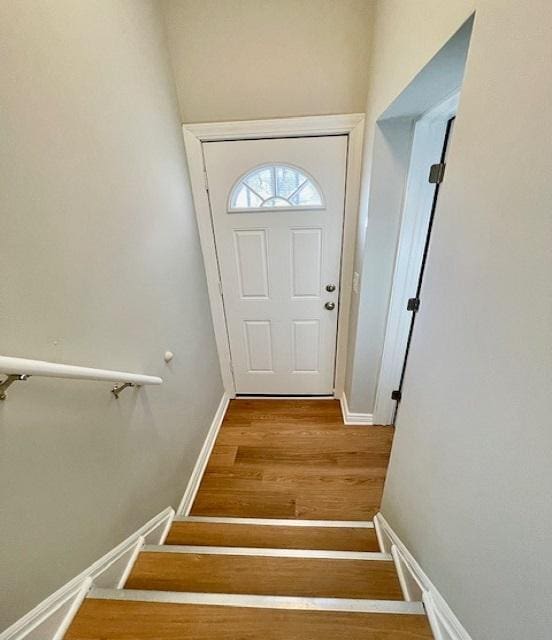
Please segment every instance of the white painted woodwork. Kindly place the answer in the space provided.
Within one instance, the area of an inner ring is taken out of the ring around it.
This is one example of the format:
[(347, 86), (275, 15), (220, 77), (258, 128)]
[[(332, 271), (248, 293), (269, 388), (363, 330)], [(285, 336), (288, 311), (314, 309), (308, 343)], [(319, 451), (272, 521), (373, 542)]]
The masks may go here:
[(415, 296), (428, 229), (435, 188), (428, 180), (429, 167), (440, 160), (448, 120), (456, 113), (460, 94), (456, 91), (452, 96), (441, 102), (421, 117), (416, 123), (415, 127), (400, 230), (399, 234), (392, 289), (381, 365), (374, 409), (374, 420), (376, 424), (392, 424), (396, 403), (391, 397), (392, 390), (398, 389), (405, 355), (412, 314), (406, 308), (408, 299)]
[[(347, 136), (321, 136), (321, 137), (226, 141), (207, 143), (203, 145), (216, 247), (219, 265), (236, 392), (240, 394), (333, 394), (334, 386), (343, 220), (344, 215)], [(290, 164), (312, 176), (322, 192), (323, 207), (305, 210), (285, 208), (228, 213), (229, 194), (242, 176), (258, 166), (271, 163)], [(325, 309), (325, 302), (333, 302), (336, 307), (330, 311)], [(335, 292), (328, 293), (324, 287), (335, 284)]]
[(164, 381), (159, 377), (125, 372), (62, 364), (5, 356), (0, 356), (0, 374), (10, 374), (62, 378), (91, 380), (98, 381), (127, 382), (139, 385), (160, 385)]
[(230, 399), (228, 394), (224, 393), (214, 415), (202, 447), (197, 459), (190, 477), (185, 491), (180, 502), (177, 513), (182, 517), (188, 516), (198, 491), (219, 431), (227, 411)]
[[(230, 348), (222, 296), (219, 287), (219, 271), (212, 226), (209, 200), (205, 185), (203, 143), (221, 140), (249, 140), (253, 139), (337, 135), (346, 135), (348, 139), (345, 206), (338, 320), (335, 383), (335, 397), (340, 398), (344, 389), (349, 333), (349, 321), (352, 292), (353, 267), (357, 228), (363, 148), (364, 120), (363, 114), (334, 115), (285, 118), (269, 120), (217, 122), (183, 125), (183, 133), (193, 194), (195, 211), (207, 278), (207, 284), (221, 373), (225, 390), (231, 398), (235, 396), (235, 388), (231, 365)], [(290, 395), (286, 398), (297, 397)]]
[(229, 606), (253, 608), (263, 608), (293, 610), (348, 612), (369, 613), (367, 612), (413, 615), (426, 615), (422, 603), (418, 602), (408, 602), (397, 600), (374, 600), (358, 598), (354, 599), (286, 596), (179, 592), (131, 589), (114, 589), (92, 588), (87, 597), (96, 599), (126, 601), (157, 602), (180, 604), (191, 604), (211, 606)]
[[(199, 555), (219, 555), (265, 557), (306, 558), (331, 559), (356, 560), (383, 561), (392, 562), (395, 558), (390, 554), (376, 552), (342, 551), (307, 549), (268, 548), (234, 547), (188, 545), (146, 545), (140, 550), (145, 553), (169, 553)], [(409, 601), (413, 601), (413, 598), (404, 598)]]
[(229, 517), (205, 516), (181, 516), (179, 515), (174, 518), (175, 521), (190, 522), (217, 523), (255, 525), (253, 526), (317, 527), (340, 528), (374, 528), (375, 525), (373, 521), (318, 520), (284, 519), (272, 518), (251, 518)]
[(422, 599), (428, 617), (435, 640), (472, 640), (472, 638), (455, 614), (443, 596), (395, 532), (382, 514), (378, 513), (374, 518), (374, 522), (382, 553), (392, 552), (401, 585), (407, 601), (411, 598), (410, 605)]
[(81, 573), (48, 597), (12, 625), (0, 633), (0, 640), (61, 640), (78, 609), (82, 601), (87, 595), (92, 585), (113, 592), (121, 591), (138, 553), (144, 544), (155, 545), (163, 545), (175, 514), (171, 507), (167, 507), (117, 546), (99, 559)]

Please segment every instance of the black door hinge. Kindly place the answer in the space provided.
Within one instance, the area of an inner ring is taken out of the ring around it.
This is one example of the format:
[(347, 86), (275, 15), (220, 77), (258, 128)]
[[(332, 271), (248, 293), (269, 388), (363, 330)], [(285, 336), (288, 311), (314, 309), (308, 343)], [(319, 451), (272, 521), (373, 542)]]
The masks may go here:
[(407, 310), (409, 311), (413, 311), (415, 312), (419, 310), (420, 306), (420, 299), (418, 298), (409, 298), (407, 304)]
[(391, 394), (391, 399), (393, 400), (400, 401), (402, 396), (402, 394), (400, 390), (393, 390)]
[(429, 183), (435, 184), (439, 184), (443, 182), (445, 170), (445, 163), (440, 163), (436, 164), (433, 164), (430, 169), (429, 178)]

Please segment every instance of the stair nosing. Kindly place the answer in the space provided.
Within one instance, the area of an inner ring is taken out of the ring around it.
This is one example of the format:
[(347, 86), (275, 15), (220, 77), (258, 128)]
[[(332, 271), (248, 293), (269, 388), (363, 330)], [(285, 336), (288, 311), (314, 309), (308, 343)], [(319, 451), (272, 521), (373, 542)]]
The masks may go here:
[(283, 557), (296, 558), (339, 559), (350, 560), (394, 561), (392, 555), (380, 552), (372, 552), (333, 550), (299, 549), (216, 546), (186, 545), (166, 544), (164, 545), (145, 545), (141, 548), (141, 552), (216, 555)]
[(128, 589), (113, 589), (93, 587), (87, 595), (88, 599), (131, 601), (202, 605), (276, 609), (292, 609), (296, 610), (396, 614), (425, 615), (425, 609), (422, 602), (413, 602), (389, 600), (313, 597), (230, 594), (191, 592), (182, 592)]
[(218, 516), (189, 516), (177, 515), (172, 522), (191, 522), (202, 523), (225, 524), (239, 524), (269, 526), (286, 526), (332, 528), (360, 528), (373, 529), (374, 525), (373, 521), (355, 521), (333, 520), (312, 520), (257, 518), (226, 517)]

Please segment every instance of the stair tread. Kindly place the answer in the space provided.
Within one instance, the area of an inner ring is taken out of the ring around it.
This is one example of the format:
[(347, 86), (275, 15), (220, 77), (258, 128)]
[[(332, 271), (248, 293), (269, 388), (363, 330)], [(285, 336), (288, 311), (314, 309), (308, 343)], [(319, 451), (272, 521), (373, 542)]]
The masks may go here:
[(346, 640), (420, 640), (433, 638), (426, 616), (422, 614), (371, 613), (296, 610), (227, 606), (96, 599), (88, 598), (82, 604), (65, 635), (65, 640), (150, 640), (219, 640), (231, 638), (250, 640), (262, 637), (266, 640), (296, 640), (315, 637), (319, 640), (333, 640), (338, 636)]
[(139, 554), (125, 585), (126, 589), (220, 593), (238, 593), (256, 595), (275, 595), (402, 600), (403, 596), (393, 562), (388, 560), (348, 560), (340, 559), (229, 555), (159, 552), (146, 552)]
[(314, 526), (258, 525), (253, 524), (183, 521), (174, 521), (165, 541), (165, 545), (225, 546), (268, 548), (307, 549), (346, 551), (380, 551), (374, 528), (366, 528)]

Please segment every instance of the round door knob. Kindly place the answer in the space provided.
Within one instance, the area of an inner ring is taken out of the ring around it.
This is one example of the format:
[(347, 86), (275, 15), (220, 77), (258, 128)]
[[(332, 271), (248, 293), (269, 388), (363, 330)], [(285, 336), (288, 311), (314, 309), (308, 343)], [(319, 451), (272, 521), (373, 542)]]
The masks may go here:
[(326, 284), (326, 291), (329, 292), (334, 292), (336, 290), (336, 286), (332, 284), (328, 284), (327, 286)]
[(331, 311), (332, 310), (335, 308), (335, 303), (333, 302), (326, 302), (324, 306), (325, 306), (326, 309)]

